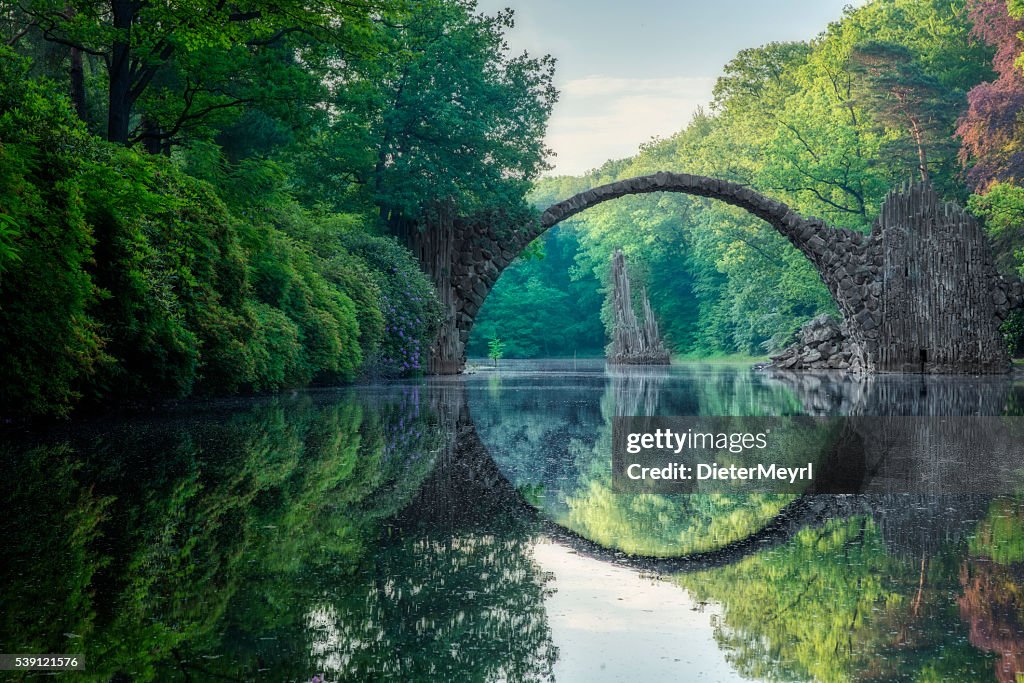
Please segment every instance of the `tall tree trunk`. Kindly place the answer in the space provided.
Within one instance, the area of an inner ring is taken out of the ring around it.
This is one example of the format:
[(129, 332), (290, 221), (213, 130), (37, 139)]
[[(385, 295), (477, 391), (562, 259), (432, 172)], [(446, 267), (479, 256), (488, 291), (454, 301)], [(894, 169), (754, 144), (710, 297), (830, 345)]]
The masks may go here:
[(919, 163), (919, 167), (922, 183), (930, 184), (930, 175), (928, 169), (928, 161), (921, 128), (916, 118), (910, 117), (912, 132), (917, 148)]
[[(87, 109), (84, 75), (84, 54), (78, 47), (70, 47), (70, 68), (69, 72), (70, 82), (70, 89), (69, 94), (76, 112), (81, 120), (86, 121)], [(70, 18), (75, 16), (76, 12), (75, 8), (69, 5), (65, 9), (66, 15)]]
[(144, 118), (142, 122), (143, 133), (142, 136), (142, 142), (145, 149), (148, 153), (156, 155), (169, 151), (170, 145), (165, 143), (165, 140), (161, 136), (161, 129), (151, 120)]
[(83, 54), (80, 49), (73, 47), (70, 50), (70, 97), (76, 112), (81, 120), (85, 121), (87, 114), (87, 107), (84, 74)]
[(108, 69), (109, 82), (108, 99), (108, 124), (107, 137), (109, 141), (128, 145), (132, 104), (131, 93), (131, 31), (134, 17), (133, 0), (112, 0), (111, 5), (113, 25), (117, 32), (112, 48)]

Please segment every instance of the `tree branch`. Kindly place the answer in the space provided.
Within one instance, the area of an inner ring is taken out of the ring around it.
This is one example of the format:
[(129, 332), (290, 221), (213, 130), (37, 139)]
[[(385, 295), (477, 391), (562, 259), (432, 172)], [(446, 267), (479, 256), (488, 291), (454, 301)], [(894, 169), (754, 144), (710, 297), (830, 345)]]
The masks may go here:
[(8, 47), (13, 47), (34, 27), (38, 25), (38, 20), (34, 20), (30, 22), (22, 29), (5, 42)]
[(312, 33), (303, 27), (295, 26), (281, 29), (267, 38), (250, 40), (246, 43), (248, 46), (255, 47), (267, 46), (276, 42), (285, 36), (292, 33), (301, 33), (312, 36)]

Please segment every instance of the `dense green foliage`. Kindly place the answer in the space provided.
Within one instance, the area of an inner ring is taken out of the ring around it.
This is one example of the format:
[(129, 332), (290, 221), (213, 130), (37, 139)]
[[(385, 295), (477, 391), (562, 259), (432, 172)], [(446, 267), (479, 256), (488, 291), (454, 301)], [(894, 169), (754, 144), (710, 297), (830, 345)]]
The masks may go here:
[(503, 40), (512, 14), (481, 15), (471, 0), (281, 3), (248, 3), (243, 9), (215, 2), (180, 7), (153, 2), (112, 2), (104, 13), (88, 2), (32, 1), (0, 10), (0, 32), (8, 45), (0, 54), (0, 335), (6, 358), (0, 373), (0, 415), (63, 415), (82, 404), (280, 388), (350, 381), (361, 374), (394, 376), (421, 374), (440, 315), (436, 294), (410, 251), (400, 243), (442, 208), (449, 212), (492, 211), (524, 216), (528, 183), (545, 167), (544, 128), (555, 98), (550, 57), (510, 56)]
[(537, 256), (517, 260), (507, 269), (488, 298), (476, 321), (467, 352), (470, 357), (484, 357), (489, 355), (487, 345), (490, 339), (500, 337), (504, 342), (504, 355), (517, 358), (603, 355), (604, 331), (599, 318), (595, 313), (601, 304), (600, 284), (591, 272), (578, 272), (574, 260), (579, 248), (576, 232), (555, 227), (541, 238), (542, 249)]
[(62, 101), (40, 84), (25, 81), (25, 65), (6, 52), (0, 52), (0, 179), (6, 246), (0, 257), (0, 291), (4, 297), (0, 313), (0, 345), (4, 350), (4, 361), (0, 366), (0, 388), (5, 406), (21, 404), (33, 412), (52, 406), (64, 406), (77, 397), (76, 382), (93, 374), (105, 360), (95, 322), (89, 320), (85, 311), (97, 300), (97, 291), (85, 269), (91, 259), (93, 239), (85, 219), (81, 192), (74, 182), (82, 170), (84, 153), (89, 147), (88, 135), (73, 120)]
[[(1010, 18), (1005, 0), (875, 0), (848, 11), (818, 37), (806, 42), (774, 43), (741, 51), (727, 66), (715, 87), (711, 110), (699, 112), (678, 134), (646, 144), (635, 157), (610, 162), (582, 176), (545, 178), (536, 186), (531, 199), (541, 208), (598, 184), (664, 170), (709, 175), (744, 183), (789, 205), (806, 216), (819, 216), (836, 226), (869, 231), (887, 191), (910, 178), (929, 178), (946, 198), (971, 205), (984, 218), (997, 242), (997, 256), (1007, 271), (1019, 271), (1024, 237), (1017, 161), (1021, 150), (1020, 102), (1024, 101), (1021, 22)], [(604, 203), (562, 224), (562, 233), (575, 235), (580, 244), (571, 273), (581, 283), (594, 277), (607, 284), (610, 256), (617, 247), (626, 251), (636, 292), (646, 286), (666, 340), (676, 354), (761, 354), (789, 343), (801, 323), (822, 312), (835, 313), (834, 304), (810, 264), (767, 225), (737, 209), (705, 200), (675, 195), (647, 195)], [(505, 302), (515, 296), (521, 309), (539, 309), (552, 299), (546, 291), (528, 288), (516, 270), (499, 283), (481, 316), (490, 329), (504, 330), (511, 349), (523, 340), (524, 350), (545, 355)], [(602, 311), (606, 325), (610, 323), (607, 302), (601, 310), (590, 296), (578, 299), (590, 318)], [(1006, 328), (1011, 345), (1020, 350), (1019, 323)], [(974, 178), (997, 179), (1004, 185), (977, 184)]]
[[(533, 216), (525, 195), (546, 164), (545, 126), (555, 100), (552, 59), (510, 54), (504, 40), (512, 13), (479, 14), (472, 0), (250, 3), (242, 12), (204, 1), (182, 10), (152, 1), (110, 3), (110, 12), (94, 13), (92, 3), (33, 0), (0, 12), (0, 30), (8, 46), (0, 58), (0, 335), (8, 361), (0, 371), (0, 413), (65, 414), (77, 404), (207, 392), (256, 391), (352, 379), (362, 373), (396, 375), (422, 372), (440, 309), (411, 255), (386, 235), (410, 242), (439, 215), (490, 215), (512, 224)], [(679, 132), (579, 177), (549, 177), (533, 184), (529, 202), (540, 208), (594, 185), (661, 170), (707, 174), (742, 182), (839, 226), (868, 231), (887, 191), (909, 177), (929, 178), (945, 197), (968, 204), (987, 223), (1003, 271), (1018, 275), (1023, 267), (1019, 105), (1024, 99), (1020, 5), (997, 0), (876, 0), (854, 8), (812, 40), (745, 49), (724, 67), (710, 105)], [(776, 233), (740, 210), (693, 197), (652, 195), (605, 203), (567, 222), (532, 248), (538, 256), (512, 265), (486, 302), (469, 345), (469, 355), (486, 356), (488, 339), (500, 338), (512, 357), (597, 355), (610, 319), (607, 297), (610, 253), (626, 250), (636, 292), (647, 291), (668, 343), (677, 355), (761, 354), (787, 344), (803, 321), (835, 307), (811, 266)], [(1018, 315), (1004, 329), (1014, 351), (1024, 350), (1024, 327)]]
[(109, 145), (88, 135), (67, 104), (48, 83), (29, 81), (27, 90), (19, 82), (25, 66), (7, 53), (0, 62), (0, 100), (4, 145), (4, 205), (14, 258), (5, 262), (0, 331), (7, 361), (0, 370), (3, 408), (11, 412), (62, 413), (83, 396), (91, 401), (185, 395), (199, 388), (212, 391), (263, 390), (354, 378), (366, 358), (389, 355), (379, 321), (390, 304), (381, 289), (400, 268), (406, 288), (415, 288), (419, 301), (403, 310), (419, 313), (422, 324), (409, 331), (414, 343), (430, 343), (433, 292), (409, 253), (389, 239), (364, 235), (358, 245), (364, 257), (338, 247), (328, 258), (316, 254), (296, 235), (317, 220), (293, 204), (281, 207), (259, 198), (248, 201), (248, 213), (231, 210), (212, 184), (185, 173), (171, 160)]

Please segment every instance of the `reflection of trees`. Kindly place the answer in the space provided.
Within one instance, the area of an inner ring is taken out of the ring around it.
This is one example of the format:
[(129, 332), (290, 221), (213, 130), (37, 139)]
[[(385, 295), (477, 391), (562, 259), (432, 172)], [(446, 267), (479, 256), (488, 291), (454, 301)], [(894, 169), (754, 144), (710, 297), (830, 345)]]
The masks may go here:
[(1024, 569), (1020, 565), (1006, 566), (984, 559), (963, 562), (961, 573), (961, 583), (964, 593), (959, 599), (960, 615), (969, 628), (969, 639), (971, 644), (982, 651), (996, 654), (999, 658), (994, 667), (997, 680), (1003, 683), (1016, 683), (1024, 671)]
[(753, 556), (735, 565), (710, 572), (677, 576), (676, 581), (700, 599), (722, 603), (723, 615), (715, 637), (742, 674), (755, 678), (791, 680), (975, 680), (987, 667), (986, 658), (967, 643), (948, 595), (959, 585), (954, 553), (937, 556), (927, 563), (891, 555), (873, 518), (863, 516), (834, 520), (817, 529), (803, 529), (785, 546)]
[(76, 483), (75, 478), (78, 468), (73, 462), (71, 449), (64, 444), (51, 447), (33, 447), (23, 451), (0, 445), (0, 462), (4, 475), (0, 483), (4, 510), (0, 517), (0, 536), (5, 546), (0, 568), (0, 649), (4, 652), (80, 652), (70, 642), (67, 648), (56, 647), (66, 642), (61, 634), (88, 637), (94, 630), (96, 617), (93, 600), (95, 574), (101, 570), (106, 560), (94, 547), (109, 500)]
[[(777, 405), (777, 389), (763, 389), (750, 382), (748, 373), (732, 368), (717, 368), (697, 377), (674, 378), (663, 369), (637, 368), (616, 368), (601, 401), (602, 421), (597, 430), (596, 444), (588, 448), (576, 442), (570, 445), (577, 472), (576, 487), (565, 496), (568, 514), (560, 521), (571, 530), (599, 544), (629, 553), (650, 556), (677, 556), (712, 551), (750, 536), (775, 517), (795, 496), (759, 493), (739, 495), (714, 494), (668, 495), (615, 493), (612, 487), (611, 457), (612, 417), (619, 415), (647, 415), (668, 414), (660, 399), (682, 394), (693, 401), (688, 414), (710, 415), (757, 414)], [(803, 457), (802, 453), (793, 452), (794, 457)], [(761, 395), (766, 390), (771, 397)], [(737, 409), (751, 411), (735, 413)]]
[[(3, 641), (34, 652), (86, 652), (89, 679), (106, 680), (119, 671), (141, 681), (173, 677), (170, 672), (249, 679), (261, 668), (288, 678), (306, 675), (310, 652), (302, 606), (357, 571), (383, 519), (396, 513), (413, 494), (444, 443), (436, 414), (415, 405), (415, 388), (398, 397), (367, 402), (349, 394), (322, 406), (309, 399), (269, 401), (247, 411), (130, 423), (95, 434), (69, 433), (58, 445), (8, 446), (3, 455), (9, 470), (25, 475), (3, 483), (3, 499), (9, 503), (3, 529), (16, 559), (3, 565)], [(42, 590), (61, 603), (42, 609), (39, 598)]]
[[(1024, 557), (1024, 527), (1003, 509), (993, 513), (972, 538), (971, 532), (985, 512), (986, 497), (975, 495), (874, 494), (815, 498), (829, 502), (826, 523), (810, 515), (807, 525), (781, 544), (752, 554), (694, 563), (715, 569), (678, 575), (674, 580), (701, 599), (722, 603), (724, 613), (716, 631), (720, 643), (744, 675), (775, 680), (985, 680), (993, 668), (989, 650), (1003, 651), (1002, 672), (1017, 671), (1020, 636), (1019, 586), (1014, 573), (988, 562), (961, 560), (969, 538), (973, 554), (985, 538), (989, 555), (1015, 562)], [(599, 405), (606, 426), (595, 433), (565, 440), (551, 439), (545, 444), (573, 465), (560, 480), (543, 482), (550, 488), (557, 487), (564, 505), (559, 516), (545, 505), (548, 515), (598, 545), (634, 552), (670, 554), (719, 547), (756, 530), (764, 521), (732, 515), (750, 513), (758, 501), (751, 499), (731, 510), (729, 497), (616, 496), (610, 490), (610, 415), (637, 413), (704, 414), (754, 414), (769, 412), (872, 415), (1000, 414), (1006, 410), (1007, 384), (998, 382), (916, 382), (898, 378), (880, 378), (851, 387), (831, 386), (827, 377), (796, 389), (771, 380), (740, 378), (727, 372), (700, 378), (687, 388), (688, 378), (611, 380), (599, 399), (591, 392), (586, 400)], [(538, 421), (550, 435), (558, 427), (552, 416), (560, 402), (550, 396)], [(693, 571), (684, 561), (649, 561), (651, 569)], [(586, 553), (587, 542), (577, 543), (570, 533), (566, 541)], [(518, 413), (525, 424), (535, 419), (528, 408)], [(608, 552), (600, 557), (615, 561), (632, 562)], [(950, 598), (964, 590), (959, 605)]]
[(983, 651), (993, 653), (999, 658), (994, 667), (997, 680), (1006, 683), (1018, 682), (1024, 671), (1024, 503), (1019, 496), (1007, 496), (993, 501), (986, 517), (979, 525), (969, 544), (970, 555), (960, 565), (960, 582), (964, 593), (958, 600), (961, 617), (968, 627), (971, 644)]
[(477, 443), (454, 441), (463, 397), (457, 384), (342, 395), (328, 402), (274, 400), (243, 411), (129, 424), (97, 435), (69, 434), (60, 445), (4, 450), (5, 465), (22, 476), (5, 482), (4, 497), (11, 506), (2, 531), (17, 544), (17, 564), (5, 566), (1, 643), (16, 642), (28, 652), (85, 651), (89, 679), (296, 680), (325, 669), (340, 680), (549, 680), (556, 655), (543, 607), (548, 581), (530, 557), (531, 519), (502, 507), (522, 502), (488, 488), (507, 484)]
[(770, 521), (794, 497), (790, 495), (625, 495), (611, 491), (611, 422), (614, 415), (648, 414), (735, 415), (769, 413), (773, 407), (788, 406), (785, 389), (751, 381), (749, 371), (726, 367), (711, 368), (697, 375), (683, 375), (660, 368), (621, 368), (571, 384), (545, 378), (552, 384), (522, 392), (514, 380), (505, 379), (495, 391), (470, 390), (469, 404), (479, 437), (508, 478), (537, 504), (546, 516), (582, 536), (601, 545), (629, 553), (656, 556), (674, 556), (713, 550), (749, 536)]
[(311, 614), (323, 668), (336, 672), (342, 680), (389, 680), (530, 681), (550, 679), (556, 653), (544, 608), (550, 577), (542, 573), (530, 554), (535, 526), (520, 496), (491, 461), (471, 425), (460, 421), (456, 443), (441, 458), (407, 507), (389, 522), (386, 540), (378, 545), (360, 573), (338, 590), (336, 599), (325, 601)]
[(719, 494), (697, 494), (674, 496), (647, 494), (619, 494), (612, 491), (610, 481), (594, 479), (567, 502), (569, 513), (562, 523), (570, 530), (602, 546), (619, 550), (631, 554), (656, 557), (669, 557), (708, 552), (735, 542), (752, 535), (778, 514), (792, 496), (768, 494), (727, 495)]
[(655, 415), (657, 410), (663, 387), (670, 377), (670, 371), (662, 366), (629, 366), (609, 365), (606, 370), (606, 374), (610, 379), (610, 388), (614, 401), (615, 416), (630, 416)]
[(600, 399), (605, 389), (604, 377), (598, 375), (590, 376), (582, 375), (566, 383), (552, 378), (550, 386), (537, 387), (528, 380), (525, 385), (515, 378), (504, 378), (501, 384), (489, 389), (472, 385), (467, 388), (468, 406), (474, 427), (490, 456), (513, 485), (522, 490), (531, 492), (531, 496), (540, 507), (556, 519), (564, 514), (564, 489), (576, 476), (573, 460), (567, 456), (567, 443), (593, 444), (596, 437), (594, 426), (601, 421)]
[[(140, 680), (196, 677), (295, 679), (322, 668), (345, 680), (534, 680), (550, 678), (556, 653), (542, 604), (551, 584), (529, 555), (530, 540), (545, 525), (522, 513), (524, 497), (571, 530), (610, 548), (655, 555), (680, 555), (728, 546), (759, 531), (791, 498), (762, 496), (627, 496), (610, 494), (610, 417), (622, 409), (694, 414), (753, 413), (784, 405), (786, 389), (743, 379), (730, 368), (708, 377), (660, 379), (519, 391), (511, 377), (470, 407), (501, 468), (491, 460), (463, 406), (457, 384), (262, 402), (247, 409), (154, 420), (61, 435), (56, 441), (0, 447), (6, 477), (0, 488), (6, 507), (0, 530), (15, 546), (0, 567), (5, 593), (0, 611), (0, 644), (10, 650), (85, 651), (90, 665), (85, 679), (108, 680), (118, 672)], [(673, 579), (700, 598), (724, 604), (717, 637), (742, 672), (757, 677), (835, 680), (970, 680), (993, 670), (991, 660), (972, 647), (1004, 653), (1000, 671), (1019, 668), (1024, 514), (1020, 502), (1004, 499), (981, 511), (977, 497), (841, 496), (765, 545), (699, 565), (718, 568)]]
[(341, 680), (466, 681), (529, 681), (550, 679), (556, 653), (544, 608), (548, 577), (542, 574), (530, 555), (530, 544), (519, 534), (495, 527), (490, 533), (482, 529), (452, 535), (419, 529), (401, 530), (374, 555), (372, 570), (347, 586), (336, 599), (324, 601), (315, 614), (325, 669), (337, 672)]
[(969, 547), (971, 555), (991, 560), (1002, 565), (1024, 564), (1024, 498), (1019, 495), (996, 498), (991, 502), (987, 514), (971, 537)]
[[(662, 415), (710, 415), (733, 416), (785, 415), (804, 414), (801, 403), (788, 388), (767, 380), (762, 374), (743, 367), (725, 367), (708, 366), (686, 380), (681, 397), (678, 391), (672, 391), (662, 401)], [(685, 403), (687, 394), (695, 397), (695, 405), (687, 412)]]

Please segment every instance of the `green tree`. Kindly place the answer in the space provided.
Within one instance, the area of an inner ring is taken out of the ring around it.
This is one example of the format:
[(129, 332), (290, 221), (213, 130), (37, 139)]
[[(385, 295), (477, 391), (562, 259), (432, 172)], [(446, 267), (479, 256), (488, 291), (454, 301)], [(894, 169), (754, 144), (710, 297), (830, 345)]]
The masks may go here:
[(544, 255), (534, 258), (521, 257), (507, 268), (488, 297), (476, 320), (467, 350), (471, 357), (487, 357), (486, 341), (500, 335), (508, 356), (518, 358), (582, 356), (599, 356), (603, 354), (604, 333), (600, 318), (602, 297), (599, 283), (590, 270), (577, 267), (576, 260), (580, 248), (576, 231), (569, 226), (555, 227), (534, 243)]
[(504, 355), (504, 343), (499, 337), (492, 337), (488, 342), (488, 356), (493, 362), (496, 367), (498, 362)]
[(913, 142), (921, 180), (929, 183), (932, 178), (929, 165), (929, 149), (933, 157), (938, 155), (937, 147), (942, 146), (946, 157), (950, 156), (951, 140), (948, 134), (956, 109), (948, 99), (949, 94), (937, 78), (926, 73), (921, 67), (910, 49), (901, 45), (879, 42), (867, 42), (856, 46), (851, 54), (851, 64), (857, 79), (854, 93), (859, 103), (864, 106), (876, 121), (888, 127), (899, 129)]
[(353, 60), (344, 52), (334, 52), (334, 78), (338, 83), (331, 100), (336, 115), (305, 150), (308, 167), (317, 173), (304, 176), (307, 192), (321, 200), (332, 198), (338, 207), (349, 205), (354, 190), (386, 220), (418, 219), (424, 210), (445, 203), (461, 214), (499, 207), (513, 209), (520, 204), (530, 182), (546, 165), (543, 138), (549, 113), (558, 95), (552, 84), (554, 61), (550, 57), (510, 56), (503, 33), (512, 26), (512, 13), (506, 10), (491, 17), (477, 12), (474, 0), (433, 0), (408, 6), (396, 5), (384, 11), (378, 36), (380, 53), (376, 59)]
[[(846, 10), (843, 18), (810, 42), (770, 44), (742, 51), (724, 67), (710, 110), (698, 112), (682, 132), (646, 145), (632, 158), (611, 161), (582, 177), (545, 179), (536, 192), (547, 203), (603, 183), (664, 170), (721, 177), (748, 185), (783, 201), (805, 216), (818, 216), (839, 227), (868, 232), (888, 191), (925, 166), (931, 180), (947, 198), (963, 201), (967, 195), (950, 141), (970, 88), (991, 75), (991, 49), (972, 37), (963, 2), (932, 0), (879, 0)], [(786, 345), (804, 321), (821, 313), (838, 314), (814, 268), (769, 226), (737, 209), (690, 197), (652, 195), (624, 198), (595, 207), (572, 219), (581, 244), (578, 265), (606, 283), (608, 255), (621, 246), (627, 253), (639, 287), (647, 288), (669, 345), (677, 354), (761, 353)]]
[[(79, 68), (83, 54), (96, 59), (106, 73), (106, 139), (127, 145), (141, 141), (156, 151), (183, 130), (222, 110), (236, 108), (263, 96), (275, 97), (273, 81), (255, 77), (259, 71), (286, 57), (273, 47), (296, 36), (346, 41), (346, 47), (353, 49), (352, 38), (367, 30), (375, 4), (326, 1), (313, 2), (254, 2), (243, 7), (215, 0), (205, 1), (184, 6), (140, 0), (111, 0), (102, 12), (93, 1), (31, 0), (18, 6), (29, 28), (39, 32), (44, 40), (70, 48), (72, 69)], [(276, 81), (287, 83), (278, 70)]]
[(871, 518), (856, 518), (830, 520), (819, 528), (806, 528), (782, 548), (762, 552), (728, 568), (675, 577), (674, 581), (694, 594), (695, 599), (721, 603), (724, 616), (714, 636), (740, 674), (753, 678), (795, 680), (852, 681), (868, 678), (883, 680), (979, 680), (991, 670), (991, 659), (970, 645), (955, 606), (949, 605), (949, 593), (958, 593), (960, 564), (947, 555), (931, 557), (928, 562), (891, 553), (883, 540), (879, 524)]
[(0, 366), (0, 406), (28, 413), (64, 413), (81, 396), (82, 384), (110, 360), (102, 351), (103, 342), (99, 328), (87, 313), (101, 295), (89, 273), (94, 238), (84, 215), (81, 177), (95, 148), (78, 119), (52, 83), (27, 80), (27, 63), (0, 47), (0, 151), (0, 207), (3, 253), (0, 259), (0, 345), (4, 350), (4, 361)]

